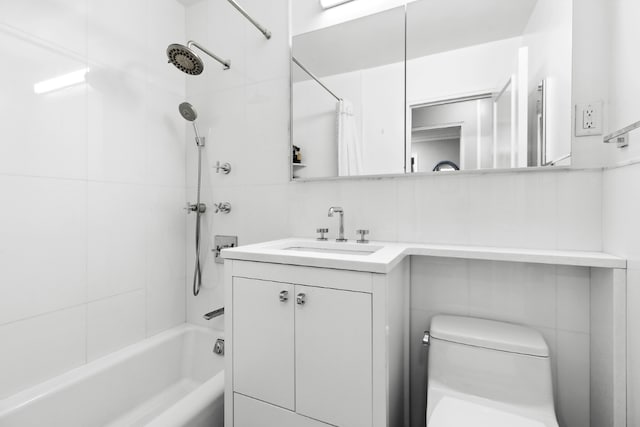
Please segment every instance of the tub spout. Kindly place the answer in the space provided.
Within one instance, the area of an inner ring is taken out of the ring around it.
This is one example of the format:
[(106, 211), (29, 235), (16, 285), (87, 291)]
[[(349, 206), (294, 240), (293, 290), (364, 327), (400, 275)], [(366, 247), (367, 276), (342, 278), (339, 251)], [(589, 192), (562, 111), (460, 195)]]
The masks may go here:
[(203, 318), (206, 320), (210, 320), (216, 317), (218, 317), (224, 314), (224, 307), (217, 309), (207, 313), (203, 315)]

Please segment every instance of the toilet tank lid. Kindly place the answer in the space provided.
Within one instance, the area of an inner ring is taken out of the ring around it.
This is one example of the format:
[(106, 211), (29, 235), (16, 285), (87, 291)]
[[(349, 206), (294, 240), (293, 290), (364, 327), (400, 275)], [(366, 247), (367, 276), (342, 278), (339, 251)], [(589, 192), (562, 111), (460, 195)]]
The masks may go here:
[(532, 356), (549, 357), (549, 349), (541, 334), (530, 328), (503, 322), (468, 317), (445, 315), (437, 315), (432, 318), (430, 332), (432, 338), (463, 344)]

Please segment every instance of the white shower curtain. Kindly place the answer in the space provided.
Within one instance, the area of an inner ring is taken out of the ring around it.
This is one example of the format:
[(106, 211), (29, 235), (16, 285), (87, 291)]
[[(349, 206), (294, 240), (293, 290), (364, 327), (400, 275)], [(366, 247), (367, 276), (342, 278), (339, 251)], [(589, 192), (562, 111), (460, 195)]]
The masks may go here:
[(352, 104), (346, 100), (341, 100), (337, 102), (336, 110), (337, 116), (336, 120), (337, 126), (338, 156), (338, 170), (339, 176), (343, 176), (358, 175), (362, 174), (362, 146), (357, 132), (356, 119), (354, 113)]

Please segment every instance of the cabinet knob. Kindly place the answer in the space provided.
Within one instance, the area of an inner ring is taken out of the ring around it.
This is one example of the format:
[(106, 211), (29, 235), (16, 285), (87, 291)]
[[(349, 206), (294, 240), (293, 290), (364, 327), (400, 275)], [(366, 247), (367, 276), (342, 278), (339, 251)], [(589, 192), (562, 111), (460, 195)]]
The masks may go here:
[(299, 293), (296, 298), (296, 300), (297, 304), (301, 305), (305, 304), (306, 300), (306, 295), (303, 293)]
[(279, 294), (279, 300), (282, 302), (286, 302), (288, 299), (288, 291), (281, 291)]

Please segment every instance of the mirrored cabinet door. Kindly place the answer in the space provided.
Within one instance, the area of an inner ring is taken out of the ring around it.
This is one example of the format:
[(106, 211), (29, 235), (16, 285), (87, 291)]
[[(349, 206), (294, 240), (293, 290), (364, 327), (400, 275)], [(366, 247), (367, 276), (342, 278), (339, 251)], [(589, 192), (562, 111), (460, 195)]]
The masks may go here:
[(317, 0), (292, 1), (294, 34), (292, 42), (292, 172), (295, 179), (536, 167), (571, 164), (572, 0), (432, 0), (396, 1), (384, 10), (383, 2), (352, 1), (324, 10)]
[(403, 6), (292, 37), (293, 39), (292, 57), (293, 65), (293, 144), (300, 155), (294, 158), (293, 168), (294, 176), (303, 178), (404, 173), (404, 87), (405, 11)]

